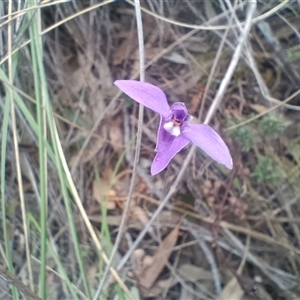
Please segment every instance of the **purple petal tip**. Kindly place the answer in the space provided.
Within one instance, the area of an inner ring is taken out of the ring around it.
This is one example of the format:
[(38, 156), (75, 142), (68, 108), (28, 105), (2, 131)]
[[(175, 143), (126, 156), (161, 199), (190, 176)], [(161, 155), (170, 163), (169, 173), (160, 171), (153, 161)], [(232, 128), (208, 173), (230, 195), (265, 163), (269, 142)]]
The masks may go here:
[(190, 124), (184, 133), (184, 135), (192, 141), (196, 145), (203, 150), (206, 154), (219, 163), (231, 170), (233, 168), (233, 164), (231, 155), (227, 146), (221, 137), (209, 126), (205, 124)]
[(159, 88), (149, 83), (142, 82), (133, 80), (117, 80), (113, 83), (123, 92), (137, 102), (154, 111), (158, 113), (163, 116), (168, 116), (170, 109), (169, 105), (167, 101), (166, 96), (163, 91)]

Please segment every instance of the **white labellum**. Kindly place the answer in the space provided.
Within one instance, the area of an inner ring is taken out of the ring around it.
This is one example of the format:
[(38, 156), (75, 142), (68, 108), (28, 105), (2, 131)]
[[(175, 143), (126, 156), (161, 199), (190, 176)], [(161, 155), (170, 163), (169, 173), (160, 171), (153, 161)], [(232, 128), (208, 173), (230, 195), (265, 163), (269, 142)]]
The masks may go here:
[(180, 127), (181, 126), (174, 126), (173, 122), (168, 122), (163, 125), (164, 129), (170, 133), (171, 135), (175, 136), (179, 136), (181, 132)]

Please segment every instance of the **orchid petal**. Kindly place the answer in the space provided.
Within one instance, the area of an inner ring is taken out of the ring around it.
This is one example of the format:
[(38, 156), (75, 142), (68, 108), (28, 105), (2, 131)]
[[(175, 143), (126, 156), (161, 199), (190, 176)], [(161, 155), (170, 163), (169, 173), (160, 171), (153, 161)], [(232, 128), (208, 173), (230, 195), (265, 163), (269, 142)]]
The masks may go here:
[(175, 137), (173, 136), (168, 132), (164, 129), (163, 125), (165, 121), (163, 117), (161, 115), (157, 135), (157, 141), (155, 150), (156, 152), (160, 152), (164, 150), (166, 147), (166, 146), (170, 144), (170, 143)]
[(159, 88), (151, 84), (137, 81), (133, 80), (118, 80), (113, 83), (120, 88), (123, 92), (134, 100), (148, 108), (149, 108), (163, 116), (166, 117), (170, 114), (170, 109), (165, 93)]
[(173, 137), (173, 138), (163, 151), (157, 153), (153, 161), (151, 168), (151, 174), (152, 176), (157, 174), (166, 168), (169, 163), (174, 156), (180, 151), (189, 143), (189, 139), (181, 135), (178, 137)]
[(185, 137), (189, 139), (197, 146), (203, 150), (206, 154), (219, 163), (225, 165), (228, 169), (232, 169), (233, 165), (231, 156), (227, 146), (221, 137), (209, 126), (205, 124), (188, 124), (184, 129), (182, 133)]
[(182, 110), (184, 111), (186, 115), (188, 115), (188, 111), (184, 103), (182, 102), (176, 102), (171, 105), (171, 110), (174, 111), (178, 110)]

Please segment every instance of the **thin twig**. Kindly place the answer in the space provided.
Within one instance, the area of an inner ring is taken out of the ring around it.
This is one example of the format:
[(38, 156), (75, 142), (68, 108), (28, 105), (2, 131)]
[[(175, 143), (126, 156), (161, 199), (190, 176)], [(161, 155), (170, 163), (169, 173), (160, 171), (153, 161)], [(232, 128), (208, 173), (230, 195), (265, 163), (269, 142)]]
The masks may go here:
[(284, 105), (286, 103), (290, 101), (294, 98), (300, 94), (300, 89), (294, 93), (281, 102), (281, 101), (274, 106), (263, 112), (258, 114), (253, 117), (246, 120), (240, 123), (229, 127), (225, 129), (225, 131), (229, 131), (244, 125), (249, 123), (259, 118)]
[(41, 298), (30, 290), (27, 286), (26, 286), (15, 276), (6, 270), (1, 266), (0, 267), (0, 279), (1, 279), (6, 283), (11, 286), (14, 286), (19, 292), (23, 294), (23, 296), (27, 299), (37, 300), (41, 300)]
[(214, 257), (206, 243), (203, 239), (199, 238), (197, 234), (194, 231), (196, 230), (191, 227), (190, 226), (190, 231), (192, 234), (196, 239), (198, 244), (202, 250), (206, 257), (211, 269), (211, 271), (213, 278), (215, 287), (215, 291), (218, 297), (220, 295), (222, 291), (221, 284), (220, 275)]
[[(93, 300), (96, 300), (100, 294), (113, 261), (116, 253), (120, 244), (123, 231), (129, 210), (132, 195), (136, 179), (137, 170), (137, 166), (140, 154), (141, 141), (142, 135), (142, 125), (143, 119), (144, 109), (143, 105), (139, 105), (138, 129), (137, 134), (137, 139), (134, 159), (132, 176), (126, 203), (119, 228), (118, 234), (115, 241), (109, 261), (106, 267), (95, 295)], [(138, 38), (139, 51), (140, 73), (140, 81), (143, 82), (145, 81), (145, 71), (144, 48), (144, 43), (143, 28), (141, 12), (140, 4), (140, 0), (135, 0), (135, 9), (137, 26)]]

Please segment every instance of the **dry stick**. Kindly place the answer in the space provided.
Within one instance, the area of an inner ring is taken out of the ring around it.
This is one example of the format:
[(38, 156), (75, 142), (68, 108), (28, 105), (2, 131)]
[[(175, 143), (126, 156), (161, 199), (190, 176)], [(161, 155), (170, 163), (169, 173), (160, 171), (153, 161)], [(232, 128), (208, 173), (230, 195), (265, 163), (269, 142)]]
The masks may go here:
[(248, 2), (249, 7), (245, 24), (244, 30), (241, 34), (240, 40), (236, 48), (232, 58), (229, 66), (219, 88), (212, 104), (210, 107), (204, 122), (204, 124), (210, 123), (209, 122), (216, 110), (219, 105), (228, 86), (232, 77), (242, 52), (243, 46), (245, 43), (249, 32), (251, 27), (251, 20), (255, 11), (256, 7), (256, 1), (250, 0)]
[(247, 260), (250, 247), (251, 237), (249, 234), (247, 236), (246, 243), (244, 251), (242, 258), (242, 259), (238, 268), (236, 272), (236, 274), (240, 276), (242, 274), (244, 266), (245, 266)]
[[(247, 16), (245, 23), (245, 29), (241, 36), (239, 43), (234, 53), (229, 66), (215, 98), (210, 108), (207, 116), (204, 123), (206, 124), (209, 122), (217, 108), (228, 85), (231, 79), (241, 53), (242, 48), (245, 42), (250, 29), (252, 17), (256, 8), (256, 1), (250, 1)], [(168, 193), (152, 216), (152, 217), (136, 239), (135, 241), (117, 266), (117, 270), (120, 270), (126, 263), (134, 250), (138, 245), (144, 237), (147, 234), (148, 230), (169, 200), (174, 193), (176, 192), (178, 184), (179, 184), (184, 173), (194, 153), (196, 146), (193, 144), (175, 180)]]
[(196, 237), (196, 240), (198, 244), (202, 250), (205, 255), (208, 262), (210, 266), (211, 271), (214, 282), (215, 287), (215, 291), (218, 297), (219, 296), (220, 296), (222, 291), (221, 284), (220, 276), (218, 268), (214, 257), (212, 253), (210, 248), (209, 248), (204, 240), (199, 238), (195, 232), (192, 232), (196, 230), (194, 229), (190, 226), (189, 230), (191, 231), (194, 237)]
[[(227, 36), (229, 32), (229, 28), (231, 27), (233, 20), (236, 15), (235, 10), (236, 6), (236, 2), (235, 0), (234, 7), (233, 9), (233, 6), (231, 10), (231, 14), (230, 18), (228, 15), (228, 20), (229, 26), (224, 33), (222, 37), (221, 43), (218, 49), (215, 60), (208, 78), (204, 94), (202, 97), (203, 100), (201, 104), (199, 115), (199, 120), (201, 120), (204, 107), (205, 100), (210, 86), (213, 78), (213, 75), (215, 71), (219, 61)], [(198, 245), (199, 245), (205, 255), (208, 262), (210, 266), (215, 288), (215, 291), (217, 296), (221, 295), (222, 290), (221, 285), (221, 283), (219, 271), (217, 267), (216, 262), (209, 248), (207, 247), (206, 242), (201, 239), (197, 239)], [(224, 8), (224, 5), (221, 7)]]
[[(224, 45), (226, 41), (227, 36), (229, 32), (230, 26), (229, 26), (224, 33), (220, 44), (212, 67), (206, 84), (204, 93), (202, 97), (203, 101), (201, 103), (199, 115), (199, 120), (203, 119), (202, 118), (202, 115), (204, 108), (205, 101), (208, 91), (213, 79), (213, 76), (217, 67), (219, 64), (219, 59), (221, 55)], [(233, 20), (233, 17), (235, 13), (236, 12), (232, 11), (231, 17), (227, 19), (229, 19), (229, 25), (231, 25)]]
[(1, 266), (0, 267), (0, 279), (1, 279), (7, 284), (11, 286), (14, 286), (22, 295), (23, 293), (24, 298), (28, 299), (37, 300), (41, 300), (41, 298), (39, 296), (34, 293), (26, 286), (15, 276), (6, 270)]
[[(133, 167), (133, 171), (126, 203), (119, 228), (118, 234), (115, 241), (110, 258), (103, 275), (93, 300), (96, 300), (100, 294), (111, 266), (116, 253), (120, 244), (122, 235), (130, 205), (132, 195), (136, 178), (137, 166), (140, 154), (140, 150), (142, 134), (142, 129), (143, 115), (144, 109), (143, 105), (139, 105), (138, 129), (136, 146)], [(139, 53), (140, 71), (140, 81), (143, 82), (145, 81), (145, 72), (144, 49), (144, 45), (143, 28), (141, 12), (140, 4), (140, 0), (135, 0), (135, 9), (137, 26), (138, 36)]]

